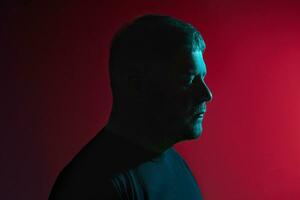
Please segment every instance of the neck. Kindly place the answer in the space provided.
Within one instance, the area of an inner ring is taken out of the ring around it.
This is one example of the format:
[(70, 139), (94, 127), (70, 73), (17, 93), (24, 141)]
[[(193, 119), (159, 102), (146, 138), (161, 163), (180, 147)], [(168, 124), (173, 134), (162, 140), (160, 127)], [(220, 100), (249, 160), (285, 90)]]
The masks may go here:
[(156, 130), (154, 126), (150, 128), (140, 119), (129, 117), (131, 115), (129, 115), (122, 117), (111, 116), (107, 123), (105, 129), (114, 133), (139, 146), (150, 151), (156, 152), (157, 153), (161, 153), (163, 152), (172, 146), (173, 145), (168, 145), (163, 142), (166, 141), (162, 138), (158, 138), (158, 136), (162, 137), (164, 135), (161, 133), (157, 133), (160, 131), (158, 127)]

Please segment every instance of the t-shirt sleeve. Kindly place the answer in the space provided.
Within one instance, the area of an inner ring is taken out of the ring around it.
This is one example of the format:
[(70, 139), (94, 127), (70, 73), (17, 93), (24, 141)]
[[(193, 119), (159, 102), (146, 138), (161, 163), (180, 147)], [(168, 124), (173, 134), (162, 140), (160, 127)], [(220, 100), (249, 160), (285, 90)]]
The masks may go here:
[(114, 188), (117, 192), (119, 199), (129, 200), (132, 199), (142, 199), (137, 197), (139, 197), (139, 191), (134, 191), (138, 189), (137, 184), (134, 185), (134, 179), (131, 175), (130, 171), (128, 171), (128, 172), (116, 174), (112, 177), (111, 182), (113, 184)]

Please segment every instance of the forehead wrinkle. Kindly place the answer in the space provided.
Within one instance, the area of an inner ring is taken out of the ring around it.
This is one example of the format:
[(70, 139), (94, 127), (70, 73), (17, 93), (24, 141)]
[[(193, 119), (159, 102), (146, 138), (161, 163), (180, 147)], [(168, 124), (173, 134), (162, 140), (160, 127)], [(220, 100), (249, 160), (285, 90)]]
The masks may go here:
[[(189, 69), (187, 71), (183, 72), (183, 75), (196, 75), (201, 74), (201, 76), (205, 77), (207, 72), (206, 67), (206, 65), (203, 58), (202, 53), (201, 51), (193, 51), (191, 55), (192, 55), (191, 59), (188, 60), (189, 64)], [(197, 56), (198, 55), (200, 56)]]
[[(206, 73), (206, 66), (204, 60), (202, 56), (203, 52), (199, 50), (193, 51), (189, 51), (183, 50), (177, 52), (167, 65), (169, 66), (167, 72), (165, 72), (171, 76), (196, 76), (200, 74), (202, 78), (205, 77)], [(170, 70), (171, 73), (168, 73), (168, 70)]]

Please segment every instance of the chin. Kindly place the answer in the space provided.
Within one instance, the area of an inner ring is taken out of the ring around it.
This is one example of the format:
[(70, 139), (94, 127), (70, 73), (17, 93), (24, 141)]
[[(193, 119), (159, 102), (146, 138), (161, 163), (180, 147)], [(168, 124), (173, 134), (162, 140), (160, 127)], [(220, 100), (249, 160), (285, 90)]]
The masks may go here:
[(185, 120), (187, 121), (182, 120), (178, 120), (178, 121), (170, 123), (168, 124), (172, 124), (175, 126), (164, 126), (166, 132), (168, 132), (168, 134), (167, 135), (175, 141), (178, 142), (188, 140), (193, 140), (199, 138), (202, 134), (203, 129), (202, 126), (202, 120)]
[(187, 135), (191, 138), (188, 139), (195, 139), (199, 138), (202, 134), (202, 127), (201, 126), (199, 127), (195, 128), (190, 132), (192, 133)]
[(181, 141), (187, 140), (191, 140), (199, 138), (202, 134), (202, 124), (198, 124), (196, 125), (187, 127), (187, 128), (184, 129), (186, 130), (181, 131)]

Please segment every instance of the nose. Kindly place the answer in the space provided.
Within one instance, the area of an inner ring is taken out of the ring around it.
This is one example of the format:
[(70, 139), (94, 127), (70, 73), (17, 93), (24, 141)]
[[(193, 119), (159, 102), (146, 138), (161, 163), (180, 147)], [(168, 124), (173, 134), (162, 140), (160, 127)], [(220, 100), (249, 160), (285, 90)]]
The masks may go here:
[(198, 86), (197, 88), (196, 86), (195, 93), (197, 94), (195, 94), (197, 102), (201, 103), (205, 102), (209, 102), (211, 101), (213, 96), (212, 97), (212, 93), (211, 91), (204, 81), (205, 80), (201, 80), (201, 82)]

